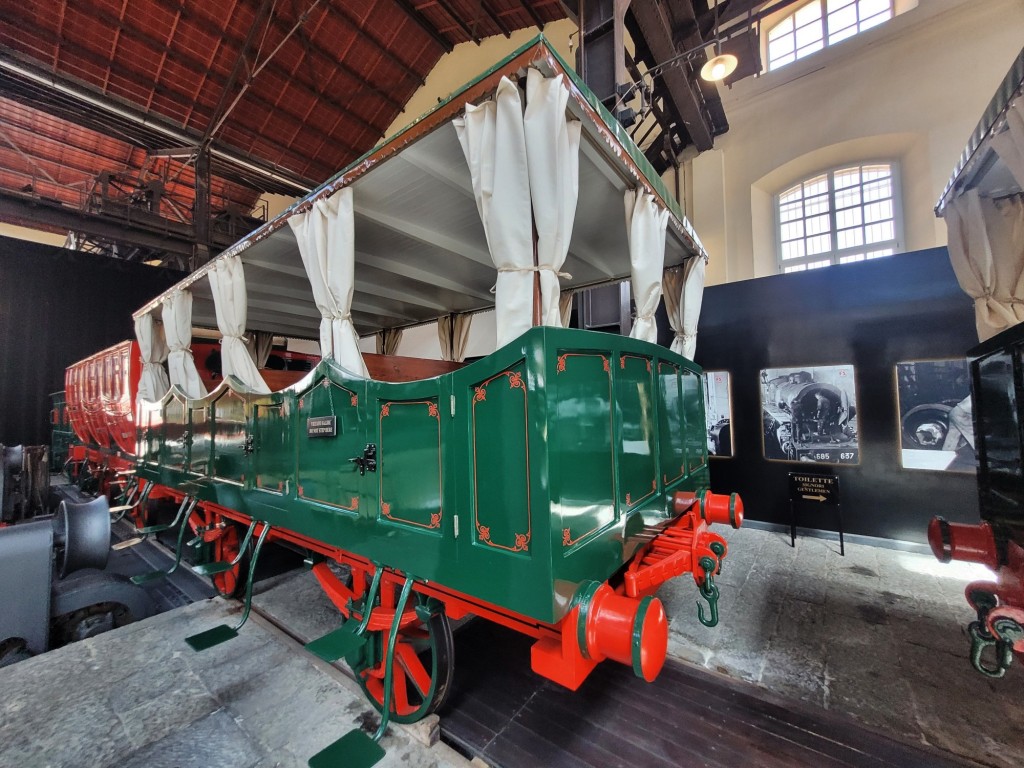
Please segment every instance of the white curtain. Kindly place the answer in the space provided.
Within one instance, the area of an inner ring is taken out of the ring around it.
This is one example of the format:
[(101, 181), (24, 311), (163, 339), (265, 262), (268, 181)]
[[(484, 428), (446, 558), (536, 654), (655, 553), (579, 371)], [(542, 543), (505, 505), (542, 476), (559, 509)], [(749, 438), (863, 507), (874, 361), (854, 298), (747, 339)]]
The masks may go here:
[(165, 338), (162, 324), (157, 321), (151, 312), (134, 319), (134, 324), (136, 336), (139, 344), (141, 360), (143, 365), (139, 383), (137, 399), (153, 402), (160, 400), (169, 389), (170, 383), (163, 364), (167, 359), (169, 352)]
[(495, 289), (495, 304), (498, 348), (509, 343), (532, 326), (534, 272), (530, 189), (522, 107), (519, 89), (504, 76), (498, 85), (495, 98), (478, 105), (466, 105), (464, 117), (453, 121), (470, 170), (474, 194), (492, 259), (498, 271)]
[(247, 298), (243, 264), (239, 256), (235, 255), (217, 260), (209, 271), (208, 276), (214, 301), (218, 328), (222, 334), (221, 348), (222, 373), (225, 378), (230, 375), (235, 377), (251, 390), (266, 395), (270, 391), (260, 374), (243, 338), (247, 317)]
[(625, 192), (625, 214), (631, 265), (631, 283), (637, 316), (629, 336), (657, 344), (657, 329), (655, 315), (661, 299), (668, 211), (659, 207), (652, 196), (640, 190)]
[(472, 315), (464, 314), (451, 314), (442, 316), (438, 320), (437, 326), (442, 360), (462, 362), (465, 358), (472, 318)]
[(246, 340), (246, 346), (258, 369), (265, 368), (273, 347), (274, 334), (270, 332), (258, 331), (250, 331)]
[(706, 264), (702, 255), (690, 258), (683, 269), (674, 269), (665, 271), (663, 277), (663, 289), (669, 323), (674, 333), (671, 350), (692, 360), (695, 353), (698, 322), (702, 303)]
[(203, 397), (208, 393), (199, 376), (190, 350), (191, 338), (192, 297), (190, 292), (180, 289), (164, 299), (162, 306), (162, 315), (166, 341), (169, 348), (168, 361), (169, 382), (183, 391), (188, 398), (195, 399)]
[(566, 258), (571, 240), (579, 190), (579, 151), (581, 136), (581, 122), (565, 119), (569, 92), (562, 75), (547, 79), (538, 69), (530, 68), (527, 74), (527, 106), (523, 117), (530, 190), (537, 233), (537, 258), (541, 288), (541, 324), (562, 327), (561, 314), (559, 310), (560, 276), (571, 277), (559, 271)]
[(1006, 129), (998, 134), (994, 135), (991, 140), (992, 147), (1009, 169), (1020, 188), (1024, 188), (1024, 98), (1019, 98), (1009, 106), (1006, 115)]
[(397, 354), (403, 334), (403, 329), (383, 329), (376, 334), (376, 350), (377, 354), (393, 356)]
[(979, 340), (985, 340), (1003, 330), (1024, 320), (1024, 195), (996, 201), (981, 198), (975, 190), (970, 190), (947, 203), (944, 214), (948, 232), (948, 245), (951, 262), (961, 287), (974, 301)]
[(562, 327), (568, 328), (570, 323), (574, 296), (574, 291), (563, 291), (560, 297), (559, 302), (560, 323)]
[(317, 200), (308, 212), (292, 216), (288, 220), (298, 243), (301, 258), (310, 282), (316, 304), (323, 318), (320, 327), (321, 356), (330, 358), (349, 371), (368, 379), (369, 375), (358, 347), (358, 338), (351, 319), (351, 309), (354, 284), (354, 267), (355, 255), (353, 198), (351, 188), (343, 188), (326, 199)]

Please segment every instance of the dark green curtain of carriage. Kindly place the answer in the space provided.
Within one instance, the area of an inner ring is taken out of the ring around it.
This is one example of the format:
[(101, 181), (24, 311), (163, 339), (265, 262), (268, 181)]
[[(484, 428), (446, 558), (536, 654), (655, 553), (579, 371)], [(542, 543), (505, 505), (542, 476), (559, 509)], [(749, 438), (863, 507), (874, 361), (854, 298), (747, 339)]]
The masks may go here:
[(50, 443), (49, 394), (62, 389), (65, 366), (105, 347), (133, 336), (132, 312), (183, 277), (177, 272), (9, 238), (0, 237), (0, 443), (34, 445)]

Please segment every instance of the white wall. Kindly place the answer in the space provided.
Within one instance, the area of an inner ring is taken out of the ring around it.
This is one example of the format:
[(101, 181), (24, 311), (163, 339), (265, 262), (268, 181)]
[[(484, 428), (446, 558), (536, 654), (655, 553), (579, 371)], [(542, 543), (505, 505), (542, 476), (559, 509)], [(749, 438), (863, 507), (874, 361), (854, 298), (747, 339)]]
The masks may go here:
[(1018, 0), (927, 0), (883, 25), (775, 71), (740, 82), (722, 93), (730, 131), (717, 139), (714, 151), (703, 153), (686, 165), (694, 191), (689, 205), (696, 230), (710, 253), (708, 285), (777, 274), (773, 195), (814, 172), (847, 162), (894, 159), (900, 164), (904, 221), (904, 251), (946, 244), (945, 225), (934, 217), (933, 209), (975, 125), (1024, 42), (1024, 4)]

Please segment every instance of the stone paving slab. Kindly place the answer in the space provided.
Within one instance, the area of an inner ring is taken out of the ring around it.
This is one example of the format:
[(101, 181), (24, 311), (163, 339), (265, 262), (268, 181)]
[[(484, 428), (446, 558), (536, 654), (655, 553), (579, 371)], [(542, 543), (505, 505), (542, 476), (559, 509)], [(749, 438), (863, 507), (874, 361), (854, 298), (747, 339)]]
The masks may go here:
[(934, 746), (999, 768), (1020, 768), (1024, 763), (1024, 707), (1020, 707), (1024, 665), (1014, 664), (1002, 680), (989, 680), (973, 670), (968, 659), (967, 625), (974, 617), (962, 595), (968, 579), (946, 570), (932, 556), (846, 543), (846, 557), (840, 557), (838, 542), (800, 536), (791, 548), (788, 534), (755, 529), (725, 530), (715, 527), (728, 540), (729, 550), (721, 580), (720, 626), (709, 630), (696, 621), (697, 590), (690, 579), (677, 579), (658, 591), (670, 618), (670, 656), (757, 684), (778, 694), (842, 712), (902, 738)]
[[(171, 611), (0, 670), (0, 766), (31, 768), (301, 768), (308, 758), (354, 727), (375, 728), (378, 719), (354, 682), (301, 649), (296, 642), (257, 616), (253, 616), (235, 640), (197, 654), (183, 642), (186, 636), (238, 618), (239, 606), (216, 598)], [(461, 768), (470, 764), (442, 743), (430, 749), (415, 741), (402, 726), (392, 726), (381, 743), (389, 753), (379, 765), (392, 768)]]

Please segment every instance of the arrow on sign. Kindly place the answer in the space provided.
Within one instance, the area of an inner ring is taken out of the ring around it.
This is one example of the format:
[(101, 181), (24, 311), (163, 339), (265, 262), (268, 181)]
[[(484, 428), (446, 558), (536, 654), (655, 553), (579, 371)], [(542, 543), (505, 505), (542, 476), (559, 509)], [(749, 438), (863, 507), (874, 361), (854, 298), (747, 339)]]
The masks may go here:
[(827, 497), (824, 495), (818, 495), (814, 496), (810, 495), (802, 495), (802, 498), (809, 500), (814, 500), (820, 502), (825, 501)]

